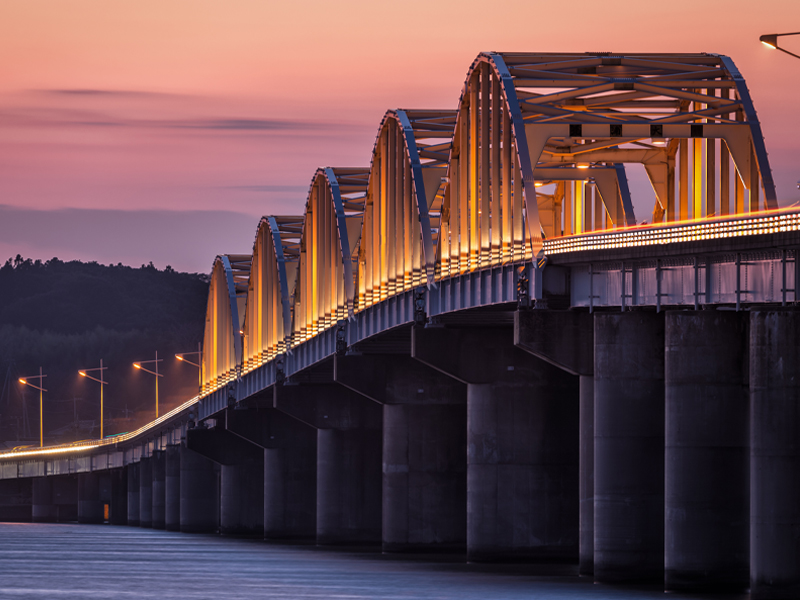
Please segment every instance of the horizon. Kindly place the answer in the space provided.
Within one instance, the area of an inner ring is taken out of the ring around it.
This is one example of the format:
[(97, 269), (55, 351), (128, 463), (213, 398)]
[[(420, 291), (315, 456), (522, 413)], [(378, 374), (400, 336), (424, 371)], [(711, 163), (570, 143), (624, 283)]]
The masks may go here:
[[(402, 107), (455, 108), (470, 63), (483, 50), (557, 51), (618, 50), (687, 52), (710, 51), (730, 55), (747, 81), (761, 122), (782, 208), (799, 201), (797, 160), (800, 144), (792, 133), (800, 123), (792, 98), (800, 89), (800, 61), (760, 45), (759, 35), (794, 28), (784, 23), (800, 22), (800, 5), (790, 0), (775, 0), (768, 11), (749, 14), (744, 0), (738, 0), (722, 15), (715, 6), (679, 1), (666, 13), (656, 6), (628, 0), (611, 1), (603, 10), (615, 15), (614, 27), (597, 27), (597, 5), (534, 6), (517, 1), (504, 2), (479, 20), (471, 18), (474, 5), (449, 1), (433, 5), (411, 2), (406, 11), (426, 16), (409, 28), (387, 8), (351, 1), (333, 8), (319, 1), (270, 7), (248, 0), (223, 8), (211, 3), (177, 2), (166, 8), (153, 0), (108, 5), (96, 0), (77, 0), (67, 6), (53, 0), (0, 6), (0, 53), (16, 58), (0, 66), (0, 226), (0, 255), (71, 259), (109, 263), (170, 265), (183, 272), (208, 272), (216, 254), (250, 252), (260, 217), (269, 214), (302, 214), (312, 176), (319, 166), (368, 166), (378, 126), (386, 110)], [(649, 220), (653, 191), (643, 172), (628, 170), (638, 221)], [(785, 39), (788, 50), (800, 49), (800, 37)], [(569, 40), (562, 33), (568, 22)]]

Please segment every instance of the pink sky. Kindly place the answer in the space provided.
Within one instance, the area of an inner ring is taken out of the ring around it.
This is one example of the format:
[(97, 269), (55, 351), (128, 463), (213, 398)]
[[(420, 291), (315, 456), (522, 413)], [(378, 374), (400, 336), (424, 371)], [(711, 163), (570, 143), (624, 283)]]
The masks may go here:
[[(206, 0), (11, 0), (0, 3), (0, 259), (17, 254), (45, 259), (53, 256), (138, 265), (148, 261), (189, 271), (207, 271), (216, 253), (250, 251), (260, 214), (301, 212), (311, 177), (318, 166), (368, 165), (377, 126), (387, 108), (455, 108), (467, 70), (478, 51), (716, 52), (731, 55), (748, 82), (763, 128), (782, 205), (800, 200), (796, 184), (800, 177), (800, 119), (796, 108), (800, 85), (800, 61), (758, 44), (759, 34), (800, 30), (800, 2), (793, 0), (670, 1), (621, 0), (556, 2), (516, 1), (363, 2), (233, 0), (224, 3)], [(650, 209), (647, 185), (631, 174), (643, 217)], [(800, 54), (799, 36), (780, 40), (785, 47)]]

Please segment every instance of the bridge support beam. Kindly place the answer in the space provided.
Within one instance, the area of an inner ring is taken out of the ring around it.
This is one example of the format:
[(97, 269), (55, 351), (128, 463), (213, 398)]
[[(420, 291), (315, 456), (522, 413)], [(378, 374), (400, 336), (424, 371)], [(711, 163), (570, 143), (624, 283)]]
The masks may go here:
[(751, 313), (750, 377), (751, 421), (751, 445), (750, 466), (751, 482), (750, 529), (751, 549), (751, 597), (755, 600), (799, 598), (800, 594), (800, 494), (800, 384), (800, 312), (787, 311), (760, 311)]
[(164, 528), (169, 531), (180, 531), (180, 462), (181, 450), (180, 445), (176, 444), (167, 446), (164, 454), (165, 470), (165, 495)]
[(189, 449), (183, 443), (180, 448), (180, 531), (187, 533), (207, 533), (216, 532), (218, 528), (219, 505), (218, 472), (214, 462), (200, 454)]
[(514, 342), (517, 347), (570, 373), (579, 377), (579, 495), (580, 501), (579, 524), (579, 574), (585, 576), (592, 576), (594, 571), (594, 348), (594, 331), (593, 316), (588, 312), (576, 311), (524, 310), (515, 312)]
[(512, 327), (471, 328), (415, 327), (412, 333), (412, 353), (415, 358), (467, 384), (467, 548), (469, 561), (533, 560), (577, 561), (579, 524), (578, 467), (579, 390), (577, 378), (515, 347)]
[(264, 473), (264, 498), (263, 531), (265, 539), (316, 539), (316, 490), (317, 434), (315, 429), (271, 407), (272, 399), (270, 395), (270, 406), (227, 411), (226, 428), (232, 433), (263, 449)]
[(153, 506), (153, 461), (152, 457), (144, 457), (140, 459), (139, 475), (139, 526), (145, 528), (152, 528)]
[(98, 524), (104, 522), (104, 504), (101, 498), (101, 476), (99, 472), (78, 473), (78, 522), (84, 524)]
[(130, 463), (125, 468), (127, 475), (127, 525), (135, 527), (139, 526), (140, 520), (140, 463)]
[(127, 489), (127, 473), (125, 468), (113, 469), (110, 474), (110, 493), (109, 522), (114, 525), (126, 525), (128, 516), (127, 507), (128, 500)]
[(464, 551), (466, 544), (466, 385), (451, 378), (407, 356), (399, 355), (343, 355), (335, 357), (334, 377), (337, 382), (383, 405), (382, 544), (384, 552), (433, 551)]
[(274, 404), (277, 409), (317, 429), (317, 482), (316, 535), (318, 544), (381, 543), (381, 478), (382, 412), (380, 406), (341, 386), (333, 383), (318, 384), (287, 384), (274, 386)]
[(53, 475), (44, 477), (33, 478), (32, 497), (32, 522), (68, 522), (77, 520), (78, 512), (78, 500), (77, 477), (70, 475)]
[(595, 500), (594, 577), (599, 582), (632, 581), (663, 581), (664, 555), (664, 315), (653, 312), (636, 311), (627, 313), (596, 313), (594, 317), (595, 362), (594, 375), (595, 415)]
[(665, 586), (668, 590), (745, 591), (749, 584), (749, 391), (748, 386), (749, 314), (740, 312), (706, 311), (671, 311), (666, 313), (665, 334)]
[(223, 428), (224, 416), (214, 429), (193, 429), (188, 431), (187, 438), (188, 448), (212, 460), (220, 466), (220, 519), (219, 529), (221, 534), (263, 536), (263, 528), (264, 470), (262, 449)]
[(166, 493), (165, 487), (166, 467), (166, 462), (165, 451), (161, 450), (154, 450), (152, 456), (152, 527), (155, 529), (165, 529)]

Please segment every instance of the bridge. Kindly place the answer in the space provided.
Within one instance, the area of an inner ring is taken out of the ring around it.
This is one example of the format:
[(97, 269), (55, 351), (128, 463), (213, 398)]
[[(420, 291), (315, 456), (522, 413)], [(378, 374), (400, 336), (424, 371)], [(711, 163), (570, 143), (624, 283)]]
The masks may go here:
[[(573, 561), (597, 582), (663, 580), (668, 590), (747, 590), (756, 598), (796, 597), (800, 591), (800, 490), (796, 487), (800, 324), (797, 289), (800, 212), (779, 209), (759, 122), (744, 80), (729, 57), (714, 54), (481, 53), (471, 65), (456, 110), (388, 110), (380, 124), (369, 166), (321, 168), (313, 175), (303, 214), (261, 218), (250, 255), (219, 254), (211, 270), (199, 395), (133, 433), (100, 440), (0, 454), (0, 519), (74, 520), (315, 541), (321, 544), (381, 544), (385, 552), (463, 551), (469, 561)], [(645, 169), (655, 197), (652, 213), (636, 219), (627, 178), (630, 168)]]

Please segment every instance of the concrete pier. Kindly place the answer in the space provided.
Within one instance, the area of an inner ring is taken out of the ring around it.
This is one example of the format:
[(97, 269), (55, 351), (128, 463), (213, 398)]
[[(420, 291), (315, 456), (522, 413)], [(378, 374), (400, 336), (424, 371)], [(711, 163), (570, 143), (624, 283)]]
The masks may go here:
[(32, 485), (33, 479), (29, 478), (22, 479), (10, 479), (0, 480), (0, 522), (31, 522), (32, 518)]
[(500, 327), (413, 328), (413, 357), (467, 384), (467, 555), (469, 561), (577, 561), (579, 522), (578, 470), (579, 448), (579, 399), (578, 378), (515, 347), (513, 326)]
[(209, 533), (218, 531), (219, 515), (218, 473), (214, 462), (195, 452), (188, 449), (185, 445), (181, 445), (180, 452), (180, 531), (188, 533)]
[(665, 332), (665, 586), (667, 590), (721, 591), (745, 591), (749, 584), (749, 435), (748, 338), (749, 314), (741, 312), (710, 311), (671, 311), (666, 313)]
[(335, 357), (335, 381), (383, 405), (382, 497), (382, 545), (384, 552), (443, 551), (465, 551), (466, 542), (466, 385), (406, 356), (400, 355), (344, 355)]
[(800, 344), (800, 313), (795, 310), (776, 310), (751, 312), (750, 375), (751, 410), (750, 465), (751, 482), (750, 529), (751, 597), (755, 600), (800, 598), (800, 477)]
[(601, 582), (632, 581), (663, 581), (664, 531), (664, 316), (654, 312), (636, 311), (625, 313), (599, 313), (594, 316), (595, 367), (594, 371), (595, 425), (594, 578)]
[(111, 469), (110, 476), (110, 495), (109, 522), (114, 525), (127, 525), (127, 510), (128, 497), (127, 492), (127, 473), (125, 468)]
[(586, 311), (558, 311), (537, 309), (516, 311), (514, 317), (514, 342), (516, 346), (553, 365), (579, 378), (579, 497), (580, 501), (579, 518), (579, 573), (583, 576), (593, 576), (594, 564), (594, 341), (594, 328), (593, 315)]
[(58, 511), (53, 496), (54, 477), (38, 477), (32, 479), (32, 522), (39, 523), (57, 522), (58, 518)]
[(153, 460), (151, 457), (141, 458), (139, 465), (140, 470), (139, 489), (139, 526), (146, 528), (152, 527), (153, 510)]
[(128, 499), (127, 506), (127, 525), (137, 527), (140, 522), (140, 463), (131, 463), (125, 467), (127, 474), (127, 495)]
[(91, 472), (78, 474), (78, 522), (88, 524), (96, 524), (104, 522), (104, 504), (101, 499), (100, 479), (101, 475), (97, 472)]
[(167, 531), (180, 531), (180, 445), (167, 445), (165, 452), (165, 511), (164, 526)]
[(215, 428), (190, 430), (187, 435), (187, 447), (213, 461), (218, 465), (220, 473), (220, 503), (219, 530), (222, 534), (263, 536), (263, 518), (264, 478), (263, 449), (232, 433), (225, 428), (225, 414)]
[(155, 529), (165, 529), (166, 493), (165, 485), (166, 469), (166, 462), (165, 451), (161, 450), (154, 450), (152, 456), (152, 527)]
[(264, 538), (269, 539), (316, 539), (316, 501), (317, 437), (316, 429), (273, 408), (271, 395), (268, 407), (261, 403), (255, 408), (228, 411), (226, 418), (226, 429), (263, 449), (263, 508)]
[(316, 536), (318, 544), (350, 544), (381, 543), (381, 481), (382, 411), (379, 405), (340, 385), (324, 383), (314, 384), (278, 385), (274, 389), (274, 402), (277, 409), (317, 429), (317, 475)]

